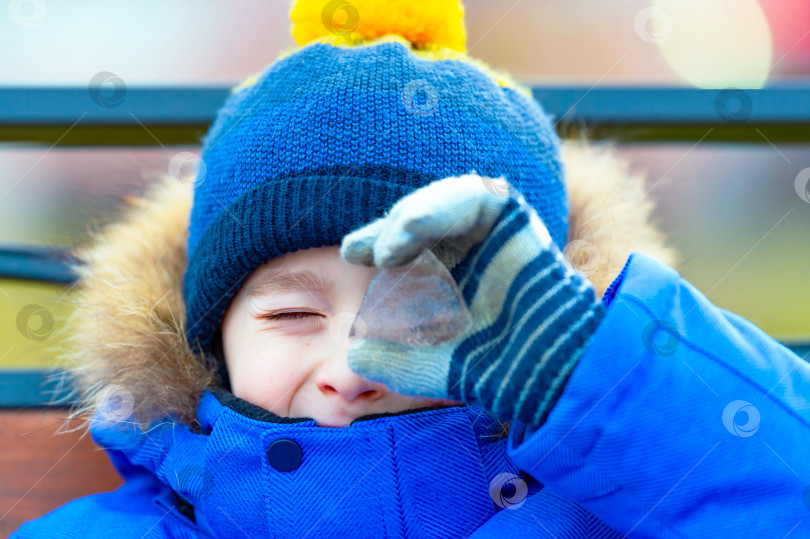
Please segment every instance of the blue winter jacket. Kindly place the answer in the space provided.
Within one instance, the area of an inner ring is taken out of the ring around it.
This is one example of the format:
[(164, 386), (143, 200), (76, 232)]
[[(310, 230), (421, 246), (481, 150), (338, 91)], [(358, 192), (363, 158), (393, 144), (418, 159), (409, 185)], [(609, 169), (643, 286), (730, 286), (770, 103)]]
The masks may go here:
[(320, 428), (312, 420), (281, 419), (226, 394), (205, 393), (198, 408), (201, 433), (181, 423), (166, 423), (143, 435), (96, 423), (92, 432), (126, 481), (117, 491), (83, 497), (21, 527), (12, 538), (137, 537), (634, 537), (810, 537), (810, 428), (810, 367), (800, 358), (738, 315), (717, 307), (669, 266), (642, 252), (635, 252), (602, 298), (608, 311), (545, 424), (534, 429), (515, 422), (506, 437), (498, 420), (476, 406), (450, 406), (356, 420), (348, 429)]

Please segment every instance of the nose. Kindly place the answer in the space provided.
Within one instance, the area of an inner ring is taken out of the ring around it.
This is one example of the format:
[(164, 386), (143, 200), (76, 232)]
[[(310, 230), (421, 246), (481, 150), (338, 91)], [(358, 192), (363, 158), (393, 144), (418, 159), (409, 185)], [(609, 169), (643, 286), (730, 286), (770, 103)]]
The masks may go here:
[(388, 391), (385, 385), (360, 376), (349, 369), (347, 358), (343, 355), (339, 360), (325, 362), (318, 374), (316, 383), (319, 390), (328, 398), (339, 397), (350, 403), (360, 399), (366, 402), (373, 402), (382, 398)]

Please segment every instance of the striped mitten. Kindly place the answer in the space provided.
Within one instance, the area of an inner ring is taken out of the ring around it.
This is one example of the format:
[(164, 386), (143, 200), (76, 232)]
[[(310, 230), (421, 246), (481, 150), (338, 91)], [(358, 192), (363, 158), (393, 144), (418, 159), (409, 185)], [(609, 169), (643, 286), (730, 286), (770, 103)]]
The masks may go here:
[(352, 263), (388, 268), (408, 264), (428, 248), (440, 254), (448, 267), (471, 314), (472, 322), (463, 334), (434, 346), (411, 346), (388, 340), (369, 338), (354, 341), (349, 349), (348, 363), (353, 372), (385, 384), (391, 390), (402, 394), (444, 398), (478, 404), (505, 421), (519, 420), (529, 425), (541, 425), (560, 394), (565, 383), (606, 312), (589, 280), (567, 262), (534, 209), (527, 204), (521, 194), (504, 181), (471, 175), (437, 180), (399, 200), (387, 215), (343, 237), (340, 256)]

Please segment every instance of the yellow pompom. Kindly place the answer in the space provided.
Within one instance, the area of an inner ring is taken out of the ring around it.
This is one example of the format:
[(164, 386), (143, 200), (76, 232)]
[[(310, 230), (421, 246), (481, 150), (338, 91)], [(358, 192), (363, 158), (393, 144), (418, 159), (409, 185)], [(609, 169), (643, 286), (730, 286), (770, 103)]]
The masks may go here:
[(401, 36), (417, 48), (432, 46), (444, 47), (461, 52), (466, 52), (466, 34), (463, 21), (464, 8), (460, 0), (296, 0), (291, 13), (293, 28), (292, 35), (299, 46), (319, 38), (337, 36), (353, 43), (374, 39), (391, 34)]

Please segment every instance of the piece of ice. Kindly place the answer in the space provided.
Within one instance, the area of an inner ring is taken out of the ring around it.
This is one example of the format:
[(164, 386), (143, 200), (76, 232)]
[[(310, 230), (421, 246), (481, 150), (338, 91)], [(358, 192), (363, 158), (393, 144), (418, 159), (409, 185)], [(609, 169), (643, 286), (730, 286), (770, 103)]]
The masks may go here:
[(425, 250), (411, 263), (396, 268), (384, 268), (371, 280), (356, 320), (350, 331), (350, 339), (365, 338), (385, 340), (420, 347), (434, 346), (453, 339), (466, 332), (472, 322), (471, 315), (453, 278), (443, 263), (429, 250)]

